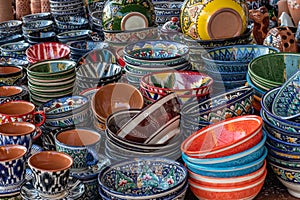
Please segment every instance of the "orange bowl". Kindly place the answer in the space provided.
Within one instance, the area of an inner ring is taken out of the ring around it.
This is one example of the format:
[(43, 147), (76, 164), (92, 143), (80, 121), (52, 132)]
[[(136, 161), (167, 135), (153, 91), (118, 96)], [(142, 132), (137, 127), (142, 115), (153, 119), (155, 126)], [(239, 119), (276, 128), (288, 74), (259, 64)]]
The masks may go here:
[(262, 176), (252, 182), (239, 185), (231, 186), (227, 187), (217, 186), (209, 186), (197, 183), (191, 179), (188, 180), (190, 185), (191, 190), (197, 198), (202, 199), (216, 199), (220, 200), (237, 199), (253, 199), (259, 193), (262, 188), (267, 174), (267, 170), (264, 170), (264, 172)]
[(246, 150), (256, 145), (261, 141), (262, 137), (262, 120), (260, 116), (252, 115), (245, 115), (224, 120), (201, 129), (194, 133), (184, 140), (181, 146), (181, 150), (190, 157), (197, 158), (214, 158), (226, 156), (241, 152)]

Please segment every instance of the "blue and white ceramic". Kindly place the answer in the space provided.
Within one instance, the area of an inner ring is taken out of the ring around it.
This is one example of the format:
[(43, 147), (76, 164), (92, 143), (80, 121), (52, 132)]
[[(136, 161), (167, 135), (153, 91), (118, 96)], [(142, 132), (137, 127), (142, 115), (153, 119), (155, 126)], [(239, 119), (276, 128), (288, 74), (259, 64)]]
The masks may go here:
[(46, 12), (42, 13), (39, 13), (29, 14), (22, 17), (23, 22), (26, 23), (31, 21), (44, 20), (50, 20), (51, 18), (52, 17), (50, 12)]

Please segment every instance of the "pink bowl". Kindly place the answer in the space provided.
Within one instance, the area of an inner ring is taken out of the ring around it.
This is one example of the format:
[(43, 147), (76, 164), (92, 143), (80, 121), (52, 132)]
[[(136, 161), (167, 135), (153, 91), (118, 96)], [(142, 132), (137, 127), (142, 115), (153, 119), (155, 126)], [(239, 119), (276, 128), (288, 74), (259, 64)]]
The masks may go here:
[(259, 193), (262, 188), (267, 174), (267, 170), (265, 170), (263, 175), (258, 179), (257, 179), (252, 182), (230, 187), (212, 186), (208, 186), (197, 183), (190, 179), (188, 180), (189, 182), (190, 188), (191, 190), (197, 198), (202, 199), (216, 199), (220, 200), (239, 199), (253, 199)]
[(231, 177), (227, 178), (213, 177), (200, 175), (188, 170), (189, 174), (189, 179), (192, 181), (201, 185), (205, 185), (211, 187), (232, 187), (239, 186), (245, 184), (249, 184), (259, 179), (265, 174), (266, 168), (266, 161), (265, 159), (264, 164), (261, 168), (254, 172), (241, 176)]
[(33, 45), (26, 50), (26, 53), (27, 59), (30, 63), (34, 63), (40, 61), (54, 59), (69, 59), (70, 49), (68, 46), (57, 42), (43, 42), (45, 43), (41, 43)]
[(245, 115), (224, 120), (201, 129), (194, 133), (184, 140), (181, 146), (181, 150), (190, 157), (197, 158), (214, 158), (226, 156), (238, 153), (246, 150), (254, 146), (260, 142), (263, 136), (262, 131), (262, 121), (261, 117), (254, 115)]

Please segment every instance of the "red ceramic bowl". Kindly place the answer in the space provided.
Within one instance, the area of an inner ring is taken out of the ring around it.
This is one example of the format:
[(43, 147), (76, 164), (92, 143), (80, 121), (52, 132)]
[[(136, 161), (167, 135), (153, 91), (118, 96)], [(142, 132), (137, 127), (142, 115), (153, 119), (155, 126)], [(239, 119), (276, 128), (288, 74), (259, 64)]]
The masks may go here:
[(202, 199), (216, 199), (220, 200), (239, 199), (253, 199), (260, 191), (261, 190), (265, 180), (267, 174), (267, 170), (265, 170), (263, 175), (258, 179), (254, 180), (253, 182), (242, 184), (238, 186), (227, 187), (215, 186), (209, 186), (203, 185), (193, 181), (193, 180), (189, 179), (190, 188), (191, 190), (197, 198)]
[(263, 176), (264, 176), (266, 169), (266, 161), (265, 159), (264, 164), (261, 168), (254, 172), (241, 176), (225, 178), (215, 177), (204, 176), (199, 174), (197, 174), (189, 170), (188, 169), (189, 175), (189, 179), (192, 181), (201, 185), (205, 185), (211, 187), (232, 187), (239, 186), (245, 184), (249, 184), (259, 179)]
[(226, 156), (238, 153), (246, 150), (256, 145), (262, 138), (262, 121), (261, 117), (254, 115), (245, 115), (224, 120), (201, 129), (189, 136), (181, 145), (181, 149), (184, 153), (190, 157), (197, 158), (214, 158)]
[(55, 59), (69, 59), (70, 49), (68, 46), (57, 42), (43, 42), (45, 43), (41, 43), (33, 45), (26, 50), (26, 53), (27, 59), (30, 63), (34, 63), (39, 61)]
[(166, 71), (164, 72), (155, 72), (145, 75), (141, 78), (140, 85), (146, 89), (161, 95), (165, 95), (171, 92), (175, 92), (179, 96), (185, 95), (189, 95), (204, 96), (210, 93), (212, 88), (213, 80), (209, 75), (203, 74), (199, 72), (185, 71)]

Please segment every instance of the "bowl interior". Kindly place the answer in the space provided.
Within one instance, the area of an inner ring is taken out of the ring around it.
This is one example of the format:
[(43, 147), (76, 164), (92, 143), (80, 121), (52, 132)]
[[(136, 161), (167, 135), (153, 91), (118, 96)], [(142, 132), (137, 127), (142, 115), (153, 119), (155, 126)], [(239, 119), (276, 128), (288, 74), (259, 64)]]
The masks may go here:
[(55, 73), (66, 71), (70, 70), (75, 68), (76, 63), (74, 61), (64, 60), (51, 60), (49, 61), (39, 62), (32, 65), (28, 67), (28, 73), (31, 74), (41, 75)]
[(70, 48), (67, 46), (63, 44), (54, 42), (44, 42), (46, 43), (42, 43), (36, 44), (30, 47), (26, 50), (26, 54), (30, 59), (37, 60), (43, 60), (56, 59), (63, 58), (68, 56), (70, 52)]

